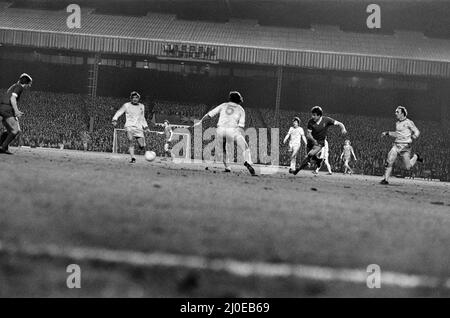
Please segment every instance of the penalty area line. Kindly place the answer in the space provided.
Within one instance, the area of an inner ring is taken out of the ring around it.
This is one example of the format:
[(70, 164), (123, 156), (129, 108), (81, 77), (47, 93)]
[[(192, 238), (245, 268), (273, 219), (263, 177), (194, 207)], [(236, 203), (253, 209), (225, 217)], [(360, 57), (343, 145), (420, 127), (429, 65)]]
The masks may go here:
[[(222, 272), (241, 277), (249, 277), (254, 276), (259, 277), (308, 279), (322, 281), (336, 281), (366, 284), (368, 276), (372, 274), (364, 269), (337, 268), (297, 264), (241, 261), (230, 259), (210, 259), (205, 257), (173, 254), (156, 252), (148, 253), (126, 250), (116, 250), (87, 247), (64, 247), (50, 244), (44, 245), (14, 245), (0, 241), (0, 254), (20, 255), (30, 257), (52, 257), (58, 259), (69, 259), (73, 261), (93, 261), (108, 264), (124, 265), (147, 268), (158, 267), (189, 268), (187, 269), (205, 270), (217, 272)], [(443, 279), (435, 277), (407, 274), (382, 270), (380, 276), (381, 286), (387, 286), (405, 288), (441, 288), (450, 289), (450, 278)]]

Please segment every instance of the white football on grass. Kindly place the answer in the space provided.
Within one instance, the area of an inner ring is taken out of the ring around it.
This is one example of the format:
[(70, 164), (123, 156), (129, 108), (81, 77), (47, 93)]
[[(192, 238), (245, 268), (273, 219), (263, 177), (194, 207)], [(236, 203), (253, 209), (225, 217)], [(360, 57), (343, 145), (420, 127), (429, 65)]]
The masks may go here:
[(145, 158), (147, 161), (151, 161), (155, 160), (156, 157), (156, 153), (152, 151), (146, 151), (145, 154)]

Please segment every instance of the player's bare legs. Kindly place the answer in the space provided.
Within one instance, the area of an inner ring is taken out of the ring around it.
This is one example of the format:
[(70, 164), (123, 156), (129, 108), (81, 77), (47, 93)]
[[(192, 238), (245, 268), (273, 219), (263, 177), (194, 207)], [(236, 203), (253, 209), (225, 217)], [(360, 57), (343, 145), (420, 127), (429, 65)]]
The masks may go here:
[(399, 154), (398, 146), (394, 145), (390, 151), (386, 162), (386, 169), (385, 171), (384, 178), (381, 182), (381, 184), (388, 184), (388, 180), (392, 172), (393, 166), (394, 163), (397, 158), (398, 154), (399, 155), (401, 156), (403, 160), (404, 166), (406, 170), (410, 170), (413, 166), (414, 167), (417, 162), (423, 162), (423, 160), (418, 153), (414, 154), (412, 158), (410, 158), (410, 151), (408, 150), (404, 151), (400, 151), (400, 153)]
[(421, 162), (423, 161), (417, 153), (414, 154), (412, 158), (410, 158), (410, 153), (406, 153), (402, 155), (405, 168), (407, 169), (405, 170), (409, 170), (413, 167), (414, 167), (417, 162)]
[(317, 158), (316, 154), (317, 155), (322, 149), (322, 146), (320, 145), (314, 145), (302, 162), (299, 168), (295, 169), (296, 170), (292, 173), (295, 175), (301, 170), (308, 166), (308, 165), (312, 160), (316, 161), (316, 162), (319, 167), (320, 163), (321, 165), (322, 159)]
[(166, 155), (170, 158), (172, 157), (172, 156), (171, 152), (169, 148), (169, 144), (167, 141), (164, 145), (164, 150)]
[(349, 165), (349, 159), (345, 159), (344, 162), (344, 174), (348, 173), (353, 174), (353, 171)]
[(9, 146), (12, 141), (18, 136), (20, 132), (20, 128), (18, 120), (14, 117), (10, 117), (2, 121), (4, 125), (7, 130), (7, 134), (4, 138), (3, 142), (0, 146), (0, 152), (2, 153), (11, 154), (8, 149)]
[(332, 173), (331, 167), (329, 163), (328, 159), (324, 159), (323, 163), (325, 164), (329, 175), (333, 174)]
[(231, 170), (230, 170), (228, 165), (227, 148), (227, 141), (226, 137), (224, 137), (222, 138), (223, 156), (223, 163), (225, 168), (225, 172), (231, 172)]
[(396, 146), (394, 145), (389, 152), (388, 155), (386, 162), (386, 167), (384, 177), (382, 181), (381, 180), (381, 184), (388, 184), (388, 180), (391, 174), (393, 167), (393, 165), (396, 159), (398, 154), (397, 151)]
[[(134, 137), (138, 143), (139, 149), (141, 150), (145, 150), (146, 145), (144, 137)], [(130, 162), (131, 163), (132, 163), (136, 162), (134, 144), (135, 143), (131, 142), (130, 147), (130, 156), (132, 153), (132, 158)]]
[(385, 172), (383, 180), (382, 179), (381, 184), (388, 184), (388, 180), (391, 174), (392, 170), (392, 166), (387, 166), (385, 170)]
[(135, 139), (130, 131), (128, 131), (127, 134), (129, 142), (129, 153), (131, 157), (130, 163), (135, 163), (136, 161), (135, 154), (134, 139)]
[(290, 150), (291, 152), (290, 170), (290, 172), (293, 172), (295, 170), (296, 166), (296, 161), (299, 149), (301, 147), (293, 145)]
[(243, 135), (239, 135), (236, 139), (237, 144), (241, 151), (242, 151), (244, 160), (244, 166), (248, 169), (252, 176), (256, 175), (254, 168), (250, 165), (252, 164), (251, 155), (250, 149)]
[(328, 161), (328, 159), (324, 158), (321, 164), (316, 168), (315, 173), (315, 174), (319, 174), (318, 173), (322, 167), (323, 165), (324, 163), (326, 167), (328, 172), (328, 175), (332, 175), (331, 167)]
[(135, 163), (136, 161), (134, 147), (135, 146), (130, 144), (129, 148), (129, 152), (131, 157), (130, 163)]

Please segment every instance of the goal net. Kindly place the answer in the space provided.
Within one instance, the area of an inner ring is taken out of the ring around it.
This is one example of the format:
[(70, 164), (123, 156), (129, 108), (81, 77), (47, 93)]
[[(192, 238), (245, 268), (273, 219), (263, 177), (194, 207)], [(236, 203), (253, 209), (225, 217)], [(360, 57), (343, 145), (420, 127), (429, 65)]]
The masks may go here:
[[(172, 158), (185, 159), (191, 159), (191, 138), (190, 134), (176, 132), (174, 131), (170, 145), (169, 150), (171, 150), (175, 144), (181, 143), (181, 146), (176, 147), (177, 151), (171, 151), (172, 155)], [(147, 149), (155, 152), (157, 156), (163, 156), (165, 153), (164, 149), (165, 139), (165, 135), (160, 133), (162, 131), (152, 131), (154, 130), (145, 133), (145, 137)], [(129, 143), (125, 129), (114, 129), (112, 153), (128, 153)], [(140, 154), (137, 145), (135, 148), (136, 154)]]

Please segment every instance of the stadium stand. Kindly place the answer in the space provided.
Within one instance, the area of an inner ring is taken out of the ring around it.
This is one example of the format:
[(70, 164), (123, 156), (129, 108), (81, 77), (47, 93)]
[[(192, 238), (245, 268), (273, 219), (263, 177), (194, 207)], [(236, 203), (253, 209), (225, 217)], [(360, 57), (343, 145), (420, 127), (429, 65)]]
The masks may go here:
[[(248, 25), (240, 23), (217, 23), (197, 21), (176, 20), (173, 15), (151, 14), (141, 17), (101, 15), (87, 11), (82, 13), (83, 28), (79, 30), (73, 30), (74, 33), (104, 36), (117, 36), (143, 38), (158, 40), (168, 40), (196, 43), (202, 42), (238, 46), (244, 46), (266, 48), (279, 48), (287, 50), (309, 50), (319, 52), (343, 52), (355, 54), (379, 55), (406, 58), (421, 58), (425, 55), (438, 60), (449, 59), (450, 49), (448, 41), (427, 38), (416, 32), (396, 32), (393, 36), (344, 32), (332, 27), (313, 25), (311, 29), (300, 29), (281, 27), (272, 27), (256, 25)], [(48, 19), (43, 19), (39, 10), (3, 8), (0, 11), (0, 19), (4, 28), (38, 30), (53, 32), (62, 32), (65, 25), (66, 16), (63, 11), (47, 12)]]
[(155, 114), (155, 122), (161, 123), (167, 119), (172, 124), (188, 125), (192, 125), (195, 121), (203, 117), (207, 110), (207, 106), (202, 104), (194, 104), (190, 103), (183, 104), (175, 102), (165, 101), (156, 101), (154, 104), (153, 111)]
[[(81, 111), (84, 108), (85, 100), (82, 95), (72, 94), (62, 94), (34, 91), (30, 91), (25, 95), (21, 101), (20, 109), (27, 114), (20, 119), (22, 132), (23, 130), (21, 141), (23, 145), (35, 147), (39, 146), (43, 147), (60, 148), (62, 144), (65, 148), (74, 149), (82, 149), (82, 142), (80, 133), (88, 129), (86, 124), (87, 120), (86, 114)], [(3, 94), (5, 90), (1, 90), (0, 93)]]

